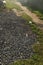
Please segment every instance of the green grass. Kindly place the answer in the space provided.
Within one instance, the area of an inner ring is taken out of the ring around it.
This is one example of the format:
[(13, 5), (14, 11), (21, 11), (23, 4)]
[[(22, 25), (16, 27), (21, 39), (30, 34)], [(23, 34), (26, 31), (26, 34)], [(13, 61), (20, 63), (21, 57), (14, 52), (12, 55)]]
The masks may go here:
[(32, 11), (40, 18), (38, 19), (43, 20), (43, 13), (42, 13), (38, 11)]
[[(43, 31), (39, 29), (37, 25), (33, 22), (31, 17), (24, 13), (22, 14), (22, 18), (26, 20), (26, 24), (30, 26), (32, 31), (33, 31), (33, 34), (34, 32), (37, 36), (37, 41), (41, 42), (42, 44), (43, 42)], [(29, 23), (29, 21), (32, 21), (32, 24)]]
[(35, 53), (35, 55), (33, 55), (33, 59), (37, 61), (39, 64), (39, 65), (43, 65), (43, 43), (41, 43), (33, 45), (33, 49)]
[(8, 0), (9, 1), (6, 0), (6, 8), (10, 9), (14, 9), (14, 8), (21, 11), (22, 10), (19, 5), (16, 4), (11, 2)]
[(29, 24), (34, 34), (35, 33), (37, 36), (37, 41), (40, 41), (38, 42), (43, 43), (43, 31), (39, 29), (37, 25), (33, 23), (34, 24)]
[(25, 13), (23, 13), (22, 16), (22, 18), (26, 20), (27, 22), (26, 23), (33, 20), (32, 19), (32, 18)]
[(32, 9), (31, 7), (27, 8), (33, 13), (34, 13), (38, 16), (40, 20), (43, 20), (43, 11), (36, 9)]
[(38, 16), (40, 20), (43, 20), (43, 11), (39, 9), (30, 7), (26, 4), (25, 6), (33, 13), (34, 13)]
[(10, 2), (10, 4), (8, 3), (7, 2), (6, 7), (10, 9), (14, 9), (14, 8), (21, 11), (22, 10), (19, 6), (15, 4), (11, 4)]

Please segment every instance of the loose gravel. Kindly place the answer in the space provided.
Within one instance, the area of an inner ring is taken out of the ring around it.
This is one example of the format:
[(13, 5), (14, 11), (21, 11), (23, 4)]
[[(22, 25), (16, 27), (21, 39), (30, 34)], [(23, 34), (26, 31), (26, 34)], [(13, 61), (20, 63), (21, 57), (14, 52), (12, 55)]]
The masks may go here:
[(31, 26), (24, 24), (27, 22), (25, 20), (20, 17), (18, 17), (15, 15), (16, 14), (11, 11), (9, 12), (1, 12), (0, 15), (0, 61), (3, 65), (7, 65), (12, 62), (19, 59), (27, 59), (31, 57), (33, 53), (34, 53), (32, 49), (32, 45), (36, 42), (36, 34), (32, 32), (31, 28), (29, 27)]

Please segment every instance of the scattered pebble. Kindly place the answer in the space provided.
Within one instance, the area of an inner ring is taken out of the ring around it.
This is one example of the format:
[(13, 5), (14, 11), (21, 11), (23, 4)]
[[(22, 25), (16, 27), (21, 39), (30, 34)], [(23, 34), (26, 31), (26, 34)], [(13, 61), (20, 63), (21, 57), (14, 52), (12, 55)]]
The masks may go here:
[(26, 37), (28, 37), (28, 34), (26, 32)]
[(0, 28), (0, 31), (4, 29), (2, 28)]
[(29, 21), (30, 24), (32, 24), (32, 21)]
[(3, 3), (6, 4), (6, 1), (4, 0)]

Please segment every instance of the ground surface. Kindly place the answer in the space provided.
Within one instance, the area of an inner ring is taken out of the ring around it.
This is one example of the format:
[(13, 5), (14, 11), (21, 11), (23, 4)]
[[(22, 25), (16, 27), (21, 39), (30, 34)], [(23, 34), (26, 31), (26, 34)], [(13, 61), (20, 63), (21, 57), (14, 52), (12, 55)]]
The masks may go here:
[[(32, 45), (37, 41), (37, 36), (34, 32), (33, 34), (31, 27), (29, 25), (25, 24), (27, 22), (25, 20), (18, 16), (16, 16), (18, 13), (19, 12), (15, 9), (11, 10), (13, 11), (8, 11), (10, 10), (6, 11), (0, 12), (0, 61), (6, 65), (7, 65), (12, 62), (18, 59), (27, 59), (31, 57), (33, 53), (34, 53), (32, 49)], [(30, 12), (32, 11), (30, 11), (25, 7), (21, 5), (21, 4), (17, 2), (16, 4), (17, 4), (22, 8), (22, 12), (20, 12), (21, 15), (23, 11), (24, 12), (32, 18), (34, 22), (38, 24), (39, 26), (40, 28), (40, 25), (42, 29), (43, 27), (43, 21), (42, 20), (38, 20), (40, 19), (34, 14)]]
[[(22, 12), (20, 12), (16, 11), (16, 14), (19, 16), (21, 14), (18, 15), (18, 13), (22, 13), (24, 12), (25, 13), (31, 17), (34, 23), (35, 22), (39, 27), (39, 28), (43, 29), (43, 20), (40, 20), (38, 16), (34, 13), (33, 13), (28, 9), (24, 6), (21, 6), (23, 5), (19, 2), (14, 2), (17, 4), (21, 7), (22, 11)], [(15, 10), (14, 8), (13, 11), (15, 11)]]
[(0, 49), (1, 47), (0, 52), (0, 59), (2, 62), (3, 63), (8, 64), (13, 61), (19, 59), (27, 59), (28, 58), (33, 54), (32, 45), (33, 44), (36, 42), (36, 35), (34, 34), (33, 33), (29, 25), (25, 25), (25, 23), (26, 21), (21, 18), (16, 16), (15, 13), (14, 14), (11, 10), (10, 12), (1, 12), (0, 15)]

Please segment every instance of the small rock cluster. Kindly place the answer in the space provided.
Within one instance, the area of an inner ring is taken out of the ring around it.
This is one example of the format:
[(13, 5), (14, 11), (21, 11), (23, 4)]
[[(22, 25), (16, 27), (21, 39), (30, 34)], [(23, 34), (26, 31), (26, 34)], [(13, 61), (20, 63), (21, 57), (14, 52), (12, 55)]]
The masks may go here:
[(27, 59), (32, 56), (33, 53), (32, 46), (36, 41), (36, 35), (34, 34), (33, 33), (30, 27), (30, 26), (25, 24), (26, 21), (20, 17), (17, 17), (12, 11), (10, 12), (1, 12), (0, 15), (0, 61), (4, 64), (2, 65), (7, 65), (12, 62), (19, 59)]

